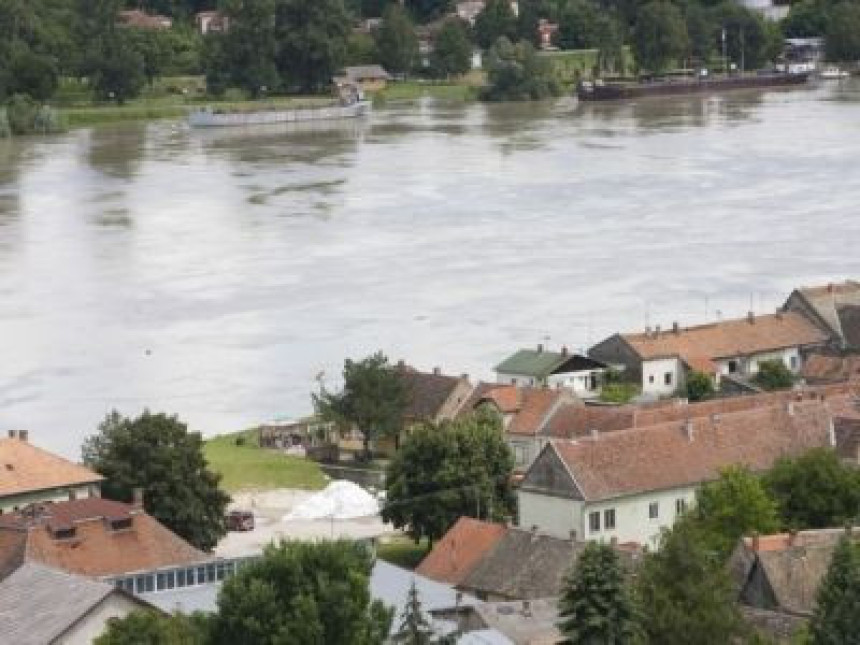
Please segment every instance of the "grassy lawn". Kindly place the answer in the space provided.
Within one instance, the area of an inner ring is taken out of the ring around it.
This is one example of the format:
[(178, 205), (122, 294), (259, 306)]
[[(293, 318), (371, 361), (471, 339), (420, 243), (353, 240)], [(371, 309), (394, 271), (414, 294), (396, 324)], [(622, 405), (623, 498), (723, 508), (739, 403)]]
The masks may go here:
[(412, 539), (407, 536), (398, 536), (387, 538), (385, 542), (380, 542), (377, 549), (377, 556), (381, 559), (397, 566), (411, 570), (415, 569), (428, 552), (428, 543), (426, 539), (417, 544)]
[[(233, 492), (244, 489), (294, 488), (315, 490), (323, 488), (328, 481), (316, 463), (305, 459), (285, 456), (276, 452), (259, 448), (253, 430), (211, 438), (205, 442), (204, 453), (211, 468), (222, 475), (222, 486), (228, 491)], [(236, 439), (242, 436), (245, 440), (245, 445), (236, 445)]]
[(397, 101), (414, 101), (424, 97), (429, 97), (441, 100), (463, 102), (473, 101), (477, 99), (479, 90), (484, 81), (484, 75), (479, 72), (473, 72), (458, 80), (450, 82), (432, 81), (403, 81), (389, 83), (386, 88), (375, 94), (373, 98), (376, 102)]

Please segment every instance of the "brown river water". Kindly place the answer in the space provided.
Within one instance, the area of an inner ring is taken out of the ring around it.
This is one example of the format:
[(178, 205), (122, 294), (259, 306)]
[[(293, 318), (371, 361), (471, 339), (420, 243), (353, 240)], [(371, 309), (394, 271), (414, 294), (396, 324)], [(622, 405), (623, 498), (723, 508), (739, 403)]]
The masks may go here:
[(260, 421), (306, 414), (319, 372), (335, 388), (343, 359), (382, 349), (392, 358), (484, 379), (510, 350), (539, 343), (581, 349), (616, 331), (742, 315), (749, 309), (771, 312), (795, 285), (860, 276), (860, 83), (853, 81), (787, 91), (651, 100), (615, 105), (579, 105), (570, 98), (547, 104), (459, 105), (429, 102), (378, 108), (369, 120), (214, 132), (191, 131), (181, 122), (126, 124), (74, 131), (60, 137), (0, 142), (0, 428), (28, 428), (34, 442), (72, 457), (110, 408), (134, 415), (144, 407), (173, 412), (206, 434), (238, 429)]

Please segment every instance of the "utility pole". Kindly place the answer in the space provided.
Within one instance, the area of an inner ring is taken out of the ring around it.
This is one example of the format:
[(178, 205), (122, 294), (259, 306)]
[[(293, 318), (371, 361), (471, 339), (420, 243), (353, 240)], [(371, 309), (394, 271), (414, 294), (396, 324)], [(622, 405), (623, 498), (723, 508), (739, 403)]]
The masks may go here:
[(723, 27), (721, 34), (722, 48), (724, 67), (724, 75), (728, 76), (727, 51), (726, 36), (727, 36), (725, 27)]
[(741, 59), (741, 70), (742, 76), (745, 71), (745, 40), (744, 29), (742, 25), (740, 27), (740, 33)]

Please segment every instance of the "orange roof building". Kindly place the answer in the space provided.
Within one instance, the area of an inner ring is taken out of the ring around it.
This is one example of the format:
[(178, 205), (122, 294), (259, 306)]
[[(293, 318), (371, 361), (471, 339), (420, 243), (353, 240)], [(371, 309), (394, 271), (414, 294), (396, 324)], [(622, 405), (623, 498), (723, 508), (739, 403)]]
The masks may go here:
[(462, 516), (434, 547), (416, 569), (416, 573), (437, 581), (457, 586), (467, 577), (486, 555), (505, 534), (507, 530), (505, 526), (486, 522)]
[(14, 511), (36, 502), (62, 501), (70, 499), (98, 496), (103, 477), (97, 473), (39, 448), (29, 442), (27, 431), (11, 430), (7, 438), (0, 439), (0, 514)]
[(98, 498), (90, 498), (56, 503), (35, 504), (13, 513), (0, 516), (0, 575), (12, 571), (25, 562), (36, 562), (46, 566), (81, 575), (104, 578), (165, 567), (198, 563), (208, 560), (209, 556), (190, 545), (143, 511), (139, 506)]
[(617, 334), (594, 346), (589, 352), (589, 356), (624, 370), (642, 382), (642, 393), (656, 397), (671, 395), (684, 390), (687, 372), (700, 371), (713, 376), (718, 381), (724, 376), (743, 378), (755, 375), (762, 361), (781, 360), (792, 372), (799, 373), (805, 353), (827, 345), (829, 335), (803, 315), (793, 311), (781, 311), (770, 315), (755, 315), (751, 313), (745, 318), (718, 322), (686, 328), (676, 324), (664, 331), (660, 327), (637, 334)]
[(798, 455), (815, 447), (836, 447), (832, 413), (827, 400), (816, 399), (801, 402), (789, 401), (763, 407), (611, 432), (573, 441), (554, 440), (548, 443), (526, 474), (518, 493), (520, 525), (533, 526), (562, 537), (574, 532), (585, 539), (616, 540), (654, 546), (661, 529), (669, 526), (694, 503), (696, 490), (701, 484), (716, 479), (722, 469), (732, 465), (743, 465), (757, 472), (767, 470), (780, 457)]

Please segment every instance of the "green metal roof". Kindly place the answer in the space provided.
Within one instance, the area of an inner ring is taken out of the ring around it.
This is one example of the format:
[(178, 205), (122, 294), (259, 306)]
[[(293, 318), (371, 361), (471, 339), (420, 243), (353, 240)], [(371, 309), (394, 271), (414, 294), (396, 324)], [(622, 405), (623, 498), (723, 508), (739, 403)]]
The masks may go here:
[(570, 355), (566, 355), (556, 352), (542, 351), (523, 349), (514, 354), (495, 367), (496, 372), (523, 375), (542, 379), (547, 377), (570, 358)]

